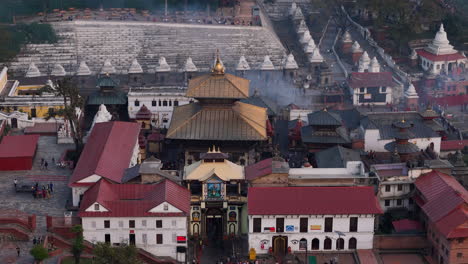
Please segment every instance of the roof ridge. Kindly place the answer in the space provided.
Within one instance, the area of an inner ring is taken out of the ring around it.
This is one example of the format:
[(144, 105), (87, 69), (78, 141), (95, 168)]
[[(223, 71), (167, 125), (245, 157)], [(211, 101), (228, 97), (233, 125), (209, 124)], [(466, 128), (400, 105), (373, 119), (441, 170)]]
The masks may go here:
[[(246, 95), (241, 89), (240, 90), (237, 86), (231, 79), (232, 77), (230, 76), (236, 77), (238, 77), (230, 74), (227, 74), (226, 72), (225, 76), (227, 81), (233, 86), (242, 94), (248, 98), (249, 98), (249, 97), (248, 91), (249, 92), (248, 90)], [(249, 85), (249, 86), (250, 87), (250, 81), (246, 79), (248, 81)], [(251, 88), (248, 89), (251, 90), (249, 89)]]
[(192, 88), (191, 91), (198, 91), (203, 84), (207, 82), (208, 79), (209, 81), (209, 74), (205, 74), (205, 75), (200, 76), (193, 80), (197, 80), (198, 79), (202, 81), (198, 81), (200, 82), (196, 84), (195, 88)]
[[(115, 123), (120, 121), (107, 121), (109, 122), (104, 122), (104, 124), (110, 123), (110, 131), (106, 136), (105, 142), (103, 145), (103, 147), (101, 153), (105, 152), (109, 143), (109, 138), (111, 138), (111, 134), (115, 133), (114, 132)], [(94, 173), (102, 178), (107, 178), (98, 174), (97, 173), (97, 169), (98, 171), (101, 167), (101, 163), (103, 159), (103, 155), (99, 155), (99, 159), (97, 163), (97, 165), (94, 171)]]
[(266, 121), (269, 119), (267, 118), (266, 117), (265, 124), (260, 124), (256, 121), (249, 117), (243, 114), (238, 110), (236, 110), (236, 105), (238, 105), (238, 107), (241, 107), (240, 104), (247, 105), (250, 107), (255, 107), (265, 111), (265, 117), (267, 114), (267, 108), (261, 107), (254, 105), (245, 103), (238, 101), (237, 101), (233, 107), (234, 112), (245, 122), (255, 130), (261, 137), (265, 137), (263, 134), (257, 127), (250, 125), (249, 121), (250, 121), (257, 125), (266, 129)]
[[(182, 127), (195, 117), (201, 113), (201, 111), (202, 107), (200, 107), (195, 114), (191, 115), (190, 117), (186, 119), (182, 122), (175, 128), (171, 131), (168, 130), (168, 133), (166, 134), (166, 138), (168, 138), (174, 134)], [(188, 106), (190, 106), (190, 104), (185, 104)], [(168, 127), (171, 128), (171, 126)], [(184, 106), (186, 105), (181, 105)], [(170, 132), (172, 133), (169, 133)]]

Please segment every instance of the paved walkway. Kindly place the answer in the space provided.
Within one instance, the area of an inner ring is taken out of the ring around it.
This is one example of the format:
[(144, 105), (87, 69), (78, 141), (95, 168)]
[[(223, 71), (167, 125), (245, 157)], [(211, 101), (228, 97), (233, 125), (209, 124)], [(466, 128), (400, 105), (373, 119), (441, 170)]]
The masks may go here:
[[(59, 168), (52, 164), (52, 157), (57, 161), (66, 149), (72, 149), (74, 146), (70, 144), (62, 145), (56, 144), (56, 137), (46, 136), (41, 136), (38, 143), (38, 147), (34, 161), (32, 170), (28, 171), (0, 171), (0, 199), (2, 203), (1, 207), (20, 210), (28, 214), (36, 214), (37, 227), (35, 233), (30, 236), (46, 236), (46, 215), (55, 216), (62, 216), (66, 210), (65, 205), (70, 196), (71, 192), (67, 185), (68, 178), (71, 174), (71, 170)], [(1, 263), (10, 263), (2, 261), (15, 258), (13, 263), (26, 263), (31, 264), (33, 260), (29, 253), (32, 246), (32, 242), (27, 242), (7, 241), (0, 244), (0, 255)], [(53, 183), (53, 191), (51, 199), (34, 199), (31, 193), (16, 193), (13, 184), (14, 179), (18, 180), (20, 184), (35, 184), (37, 181), (40, 186)], [(49, 163), (48, 170), (41, 170), (41, 159), (44, 158)], [(16, 249), (18, 245), (21, 249), (21, 253), (19, 258), (17, 258)], [(56, 263), (56, 258), (47, 261), (46, 263)]]

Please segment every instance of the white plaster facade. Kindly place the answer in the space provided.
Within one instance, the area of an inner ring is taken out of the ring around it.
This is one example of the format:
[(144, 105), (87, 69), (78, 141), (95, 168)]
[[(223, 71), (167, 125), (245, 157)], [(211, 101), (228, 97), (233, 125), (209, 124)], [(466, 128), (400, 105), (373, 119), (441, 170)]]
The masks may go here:
[[(187, 104), (194, 100), (185, 96), (186, 89), (182, 88), (160, 88), (151, 89), (142, 88), (140, 89), (131, 89), (128, 94), (128, 113), (130, 118), (134, 119), (141, 106), (145, 105), (152, 113), (151, 123), (153, 127), (164, 128), (168, 128), (172, 117), (174, 107)], [(138, 104), (134, 102), (138, 100)]]
[[(381, 139), (380, 134), (378, 129), (366, 129), (364, 132), (365, 147), (365, 151), (388, 152), (384, 147), (386, 144), (394, 141), (394, 139)], [(419, 148), (424, 150), (432, 144), (430, 143), (434, 143), (434, 152), (438, 154), (440, 153), (441, 137), (421, 138), (413, 138), (408, 141), (414, 143)]]
[(365, 98), (366, 94), (370, 94), (367, 90), (369, 89), (366, 87), (354, 88), (353, 91), (353, 105), (373, 104), (374, 105), (383, 105), (392, 104), (393, 102), (393, 95), (392, 97), (393, 88), (389, 86), (385, 87), (386, 86), (379, 86), (378, 89), (380, 94), (385, 94), (385, 102), (373, 102), (375, 101), (369, 102), (362, 102), (359, 100), (359, 96), (363, 93)]
[[(267, 254), (270, 247), (273, 247), (273, 237), (278, 236), (287, 236), (287, 247), (291, 247), (291, 252), (306, 251), (299, 249), (299, 243), (294, 243), (306, 238), (308, 251), (318, 251), (337, 250), (337, 240), (339, 236), (336, 231), (342, 232), (346, 235), (340, 237), (344, 239), (344, 247), (339, 250), (349, 250), (349, 242), (351, 238), (356, 238), (356, 249), (372, 249), (374, 232), (375, 215), (370, 214), (368, 215), (249, 215), (249, 248), (254, 248), (258, 254)], [(272, 227), (276, 228), (276, 218), (284, 218), (284, 232), (271, 232), (266, 229)], [(332, 232), (325, 232), (325, 218), (333, 218)], [(350, 232), (350, 227), (351, 217), (357, 217), (357, 232)], [(261, 218), (261, 232), (254, 232), (254, 218)], [(307, 218), (307, 232), (300, 232), (300, 218)], [(324, 249), (324, 243), (327, 237), (331, 238), (331, 249)], [(318, 249), (312, 249), (312, 239), (319, 239), (319, 245)]]
[[(187, 237), (187, 217), (184, 216), (180, 217), (82, 217), (83, 233), (85, 239), (93, 243), (106, 241), (106, 234), (110, 235), (110, 244), (125, 243), (129, 243), (131, 233), (135, 235), (135, 246), (143, 249), (157, 256), (168, 256), (180, 261), (184, 261), (183, 254), (177, 254), (176, 250), (178, 246), (187, 247), (187, 243), (177, 243), (177, 236)], [(162, 243), (158, 245), (157, 234), (162, 235)], [(104, 226), (104, 221), (109, 221), (109, 229)], [(130, 228), (130, 221), (134, 221), (134, 228)], [(161, 227), (157, 227), (157, 221), (161, 221)]]

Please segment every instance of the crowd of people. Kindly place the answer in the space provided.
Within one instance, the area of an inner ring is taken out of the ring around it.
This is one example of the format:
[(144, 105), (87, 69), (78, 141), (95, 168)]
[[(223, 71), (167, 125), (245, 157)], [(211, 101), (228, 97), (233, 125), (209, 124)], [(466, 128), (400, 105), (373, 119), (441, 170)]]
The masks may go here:
[(43, 185), (39, 188), (39, 183), (36, 182), (34, 186), (32, 188), (32, 193), (34, 198), (37, 199), (43, 198), (44, 199), (48, 199), (52, 197), (53, 189), (53, 184), (51, 181), (49, 184)]

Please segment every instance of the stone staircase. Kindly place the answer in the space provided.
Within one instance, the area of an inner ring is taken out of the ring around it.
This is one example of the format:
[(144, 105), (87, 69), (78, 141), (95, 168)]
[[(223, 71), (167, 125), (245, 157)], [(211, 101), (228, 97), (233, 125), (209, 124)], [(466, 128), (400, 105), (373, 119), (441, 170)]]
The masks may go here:
[(100, 21), (75, 21), (71, 22), (60, 22), (52, 24), (59, 38), (58, 44), (28, 44), (10, 65), (10, 69), (17, 74), (25, 74), (30, 62), (34, 62), (44, 76), (50, 73), (55, 63), (61, 64), (70, 75), (76, 72), (80, 61), (84, 60), (94, 73), (99, 72), (106, 59), (110, 59), (112, 64), (119, 73), (125, 74), (130, 66), (133, 59), (136, 58), (145, 72), (154, 72), (160, 56), (164, 56), (171, 67), (171, 71), (181, 71), (188, 56), (192, 57), (194, 64), (202, 71), (210, 70), (217, 49), (220, 50), (222, 61), (227, 68), (234, 68), (237, 64), (240, 56), (244, 55), (252, 69), (258, 68), (263, 61), (265, 55), (269, 55), (275, 67), (279, 67), (285, 51), (283, 46), (274, 33), (266, 27), (253, 27), (206, 25), (136, 22)]

